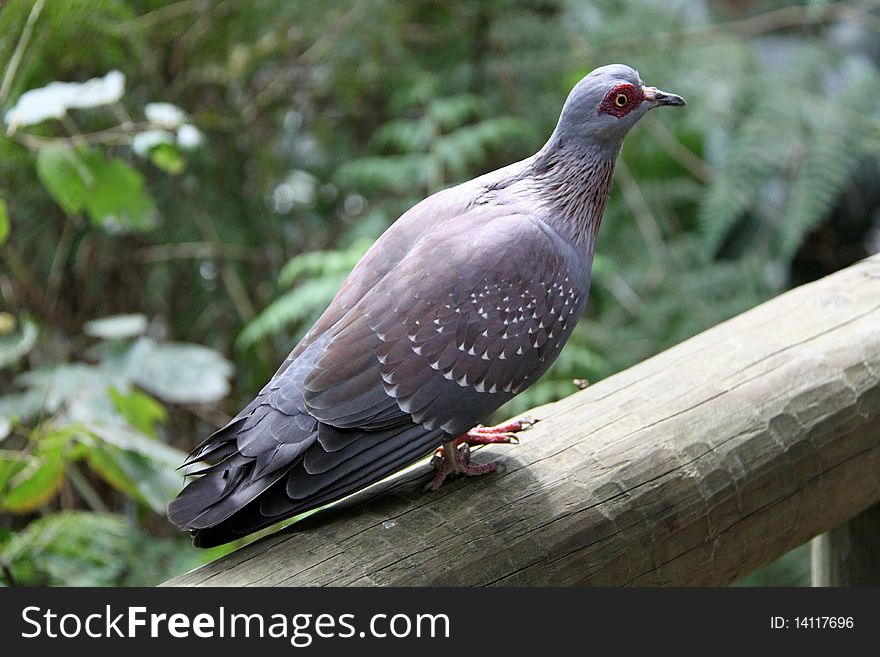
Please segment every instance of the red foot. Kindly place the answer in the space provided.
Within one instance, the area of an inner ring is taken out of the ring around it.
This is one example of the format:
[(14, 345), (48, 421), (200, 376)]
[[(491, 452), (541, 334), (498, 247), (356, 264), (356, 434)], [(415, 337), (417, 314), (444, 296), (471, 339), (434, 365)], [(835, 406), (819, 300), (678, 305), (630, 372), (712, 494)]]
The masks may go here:
[(464, 434), (450, 441), (444, 442), (434, 455), (431, 463), (437, 472), (433, 480), (425, 486), (425, 490), (436, 490), (440, 488), (447, 477), (452, 474), (463, 474), (467, 476), (476, 476), (497, 470), (496, 462), (478, 465), (470, 464), (470, 446), (495, 443), (519, 443), (515, 433), (533, 425), (535, 421), (527, 417), (522, 419), (510, 421), (493, 427), (478, 426)]
[(456, 444), (466, 443), (471, 446), (483, 444), (502, 443), (519, 443), (515, 433), (528, 428), (534, 424), (534, 420), (529, 417), (524, 418), (510, 421), (495, 426), (489, 427), (478, 425), (466, 433), (456, 439)]
[(432, 480), (425, 486), (425, 490), (437, 491), (450, 474), (463, 474), (467, 476), (476, 476), (492, 472), (497, 468), (497, 464), (493, 462), (478, 465), (470, 463), (470, 447), (466, 443), (460, 446), (456, 446), (456, 439), (443, 444), (432, 459), (432, 464), (438, 472)]

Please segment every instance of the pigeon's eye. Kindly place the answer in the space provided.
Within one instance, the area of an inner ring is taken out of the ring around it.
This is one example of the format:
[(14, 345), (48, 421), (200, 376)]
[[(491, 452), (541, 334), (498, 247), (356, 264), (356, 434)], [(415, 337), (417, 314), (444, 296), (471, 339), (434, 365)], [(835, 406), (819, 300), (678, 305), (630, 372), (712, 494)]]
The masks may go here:
[(643, 98), (643, 94), (638, 88), (631, 84), (627, 83), (622, 83), (617, 85), (607, 92), (598, 108), (598, 113), (605, 113), (618, 118), (622, 118), (638, 107)]

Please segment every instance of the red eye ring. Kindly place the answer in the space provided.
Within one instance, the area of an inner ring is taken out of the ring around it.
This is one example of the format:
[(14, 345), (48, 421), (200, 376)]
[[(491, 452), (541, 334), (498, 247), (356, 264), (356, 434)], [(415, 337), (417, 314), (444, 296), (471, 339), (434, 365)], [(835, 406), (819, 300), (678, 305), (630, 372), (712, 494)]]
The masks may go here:
[(597, 112), (608, 114), (617, 118), (621, 118), (629, 113), (638, 106), (644, 97), (641, 88), (629, 83), (620, 83), (608, 92), (599, 107)]

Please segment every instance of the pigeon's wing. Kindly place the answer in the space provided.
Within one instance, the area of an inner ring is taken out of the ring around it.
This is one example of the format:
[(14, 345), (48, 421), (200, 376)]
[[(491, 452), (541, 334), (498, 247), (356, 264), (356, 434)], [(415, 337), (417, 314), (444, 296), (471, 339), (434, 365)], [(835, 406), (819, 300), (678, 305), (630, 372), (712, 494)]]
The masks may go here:
[(538, 378), (555, 359), (585, 305), (586, 290), (581, 261), (564, 242), (541, 222), (525, 215), (501, 216), (483, 223), (463, 214), (462, 220), (419, 241), (397, 267), (357, 303), (343, 320), (335, 326), (304, 380), (304, 398), (307, 411), (321, 422), (339, 428), (384, 428), (402, 420), (455, 435), (465, 432)]
[(536, 379), (554, 360), (583, 307), (585, 292), (579, 284), (583, 272), (571, 270), (564, 244), (545, 225), (526, 216), (479, 215), (478, 208), (444, 230), (432, 231), (415, 242), (408, 254), (278, 374), (236, 419), (198, 451), (193, 460), (221, 459), (187, 487), (170, 508), (169, 517), (180, 526), (194, 531), (194, 540), (202, 547), (224, 542), (342, 497), (375, 482), (430, 453), (445, 436), (463, 433)]

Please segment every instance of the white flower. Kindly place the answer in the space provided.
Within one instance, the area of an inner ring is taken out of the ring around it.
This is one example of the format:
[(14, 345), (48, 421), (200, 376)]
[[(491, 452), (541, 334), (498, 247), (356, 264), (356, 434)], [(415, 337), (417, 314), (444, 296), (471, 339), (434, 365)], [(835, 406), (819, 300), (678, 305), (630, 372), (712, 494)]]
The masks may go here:
[(180, 147), (184, 149), (189, 150), (196, 148), (200, 145), (203, 140), (203, 135), (197, 128), (189, 124), (182, 124), (177, 131), (177, 142)]
[(133, 137), (132, 144), (132, 149), (138, 156), (147, 156), (153, 148), (163, 143), (173, 143), (174, 137), (172, 133), (164, 130), (148, 130), (137, 134)]
[(182, 124), (186, 119), (185, 113), (178, 107), (169, 103), (150, 103), (145, 106), (144, 110), (146, 118), (151, 122), (170, 129), (176, 128)]
[(79, 85), (72, 83), (76, 87), (73, 99), (69, 107), (82, 109), (111, 104), (119, 101), (123, 97), (125, 86), (125, 75), (119, 71), (113, 69), (102, 78), (93, 78)]
[(60, 119), (72, 108), (89, 108), (118, 102), (124, 93), (125, 83), (125, 75), (119, 71), (113, 70), (102, 78), (93, 78), (83, 83), (71, 82), (53, 82), (41, 88), (30, 90), (22, 94), (15, 105), (4, 115), (4, 120), (8, 127), (8, 133), (14, 132), (18, 127), (34, 125), (51, 118)]

